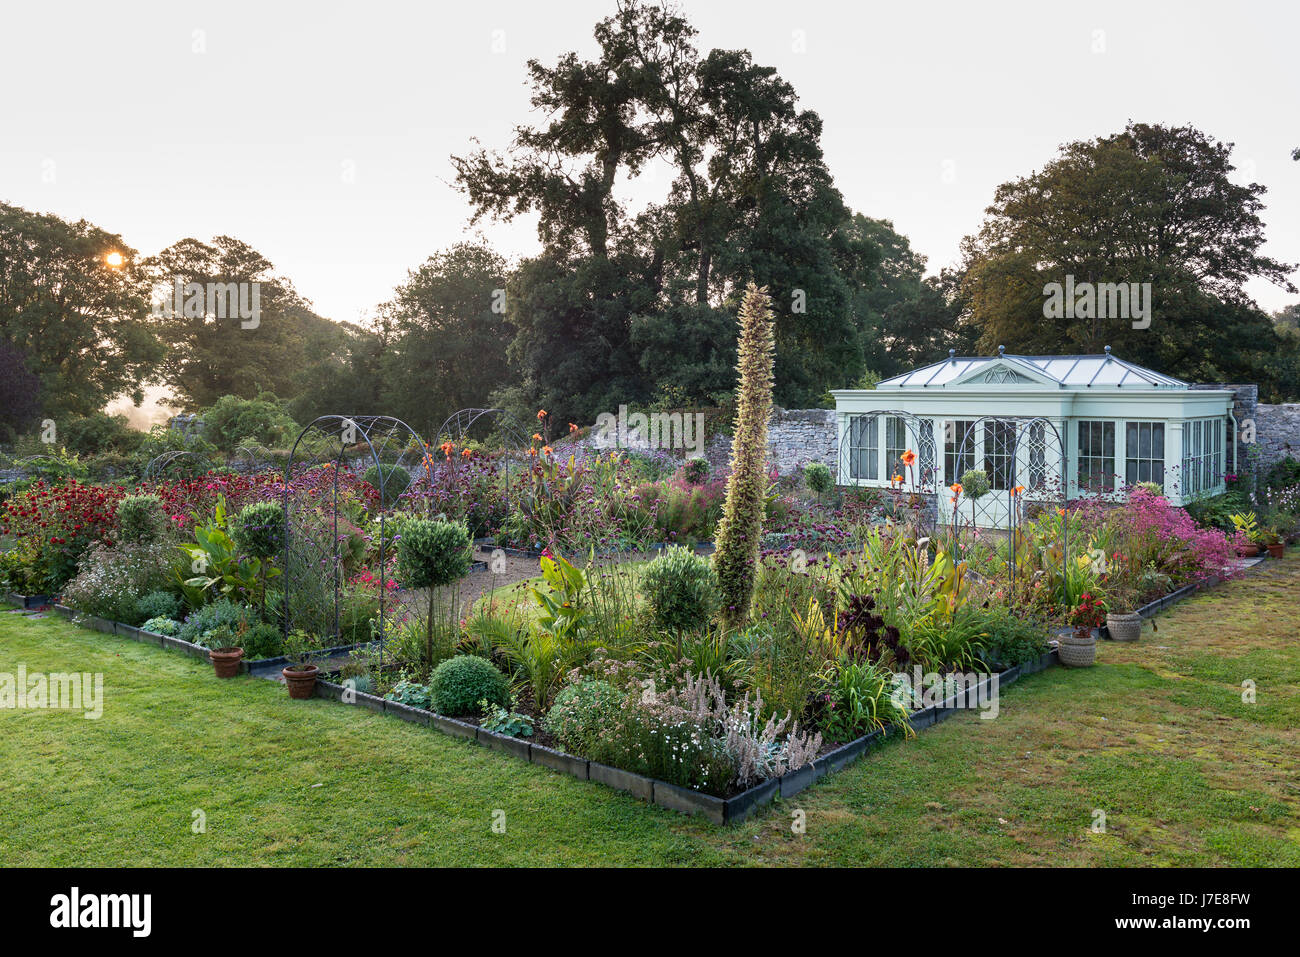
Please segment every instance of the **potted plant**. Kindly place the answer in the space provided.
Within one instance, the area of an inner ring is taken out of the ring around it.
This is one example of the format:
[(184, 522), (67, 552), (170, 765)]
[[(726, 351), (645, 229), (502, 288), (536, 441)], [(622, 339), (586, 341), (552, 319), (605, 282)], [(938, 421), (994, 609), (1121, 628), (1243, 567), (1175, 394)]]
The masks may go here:
[(318, 644), (315, 637), (302, 630), (294, 630), (289, 633), (284, 642), (285, 657), (291, 662), (282, 671), (290, 697), (294, 699), (307, 699), (313, 696), (315, 684), (319, 669), (316, 665), (310, 663), (310, 659)]
[(1238, 513), (1231, 516), (1231, 520), (1235, 528), (1245, 540), (1245, 544), (1238, 546), (1237, 550), (1240, 557), (1254, 557), (1258, 555), (1260, 549), (1257, 541), (1259, 534), (1256, 515), (1253, 511), (1245, 514)]
[(1281, 535), (1278, 529), (1274, 526), (1269, 526), (1262, 531), (1262, 537), (1263, 543), (1271, 557), (1277, 559), (1283, 558), (1285, 546)]
[(1101, 625), (1104, 615), (1104, 605), (1090, 593), (1086, 592), (1081, 595), (1079, 604), (1070, 611), (1069, 622), (1074, 628), (1073, 633), (1062, 638), (1058, 645), (1058, 657), (1062, 664), (1071, 667), (1087, 667), (1095, 664), (1096, 652), (1096, 643), (1093, 630)]
[(239, 638), (229, 625), (222, 625), (210, 632), (205, 642), (209, 650), (209, 656), (217, 678), (223, 679), (232, 678), (238, 674), (240, 662), (244, 654), (244, 649), (239, 644)]
[(1111, 581), (1107, 589), (1106, 604), (1106, 624), (1110, 639), (1118, 641), (1136, 641), (1141, 637), (1142, 617), (1136, 613), (1137, 599), (1136, 592), (1124, 580)]

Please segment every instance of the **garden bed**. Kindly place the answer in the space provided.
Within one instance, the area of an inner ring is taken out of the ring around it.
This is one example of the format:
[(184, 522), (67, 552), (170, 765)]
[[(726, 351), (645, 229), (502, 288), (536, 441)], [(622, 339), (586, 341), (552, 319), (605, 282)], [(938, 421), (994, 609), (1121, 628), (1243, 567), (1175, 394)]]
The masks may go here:
[[(317, 679), (315, 696), (352, 704), (471, 741), (579, 779), (596, 781), (670, 810), (699, 815), (719, 824), (735, 824), (775, 799), (791, 797), (827, 775), (843, 769), (884, 739), (903, 733), (895, 728), (884, 728), (828, 749), (810, 763), (779, 777), (768, 779), (728, 797), (714, 796), (615, 768), (527, 740), (494, 733), (473, 722), (449, 717), (350, 688), (335, 682)], [(1049, 650), (1036, 661), (985, 676), (978, 684), (971, 686), (935, 705), (913, 711), (908, 723), (916, 733), (965, 710), (972, 710), (971, 702), (1007, 687), (1023, 676), (1036, 673), (1058, 663), (1056, 650)]]

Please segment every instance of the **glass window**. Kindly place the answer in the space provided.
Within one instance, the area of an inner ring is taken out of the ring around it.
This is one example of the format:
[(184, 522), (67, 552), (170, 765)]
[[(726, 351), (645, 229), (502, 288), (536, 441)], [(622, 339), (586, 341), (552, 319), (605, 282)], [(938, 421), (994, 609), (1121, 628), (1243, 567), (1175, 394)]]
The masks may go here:
[(974, 467), (976, 436), (973, 430), (974, 420), (949, 420), (944, 422), (945, 442), (945, 472), (948, 485), (957, 482), (962, 474)]
[(988, 476), (991, 488), (999, 490), (1012, 489), (1016, 483), (1015, 450), (1016, 423), (999, 420), (989, 420), (984, 423), (984, 442), (983, 467)]
[(1028, 431), (1028, 453), (1029, 477), (1028, 488), (1033, 489), (1039, 489), (1044, 487), (1046, 483), (1046, 423), (1040, 419), (1030, 423)]
[(850, 420), (849, 450), (850, 458), (850, 477), (854, 479), (864, 479), (877, 480), (879, 476), (879, 421), (877, 416), (852, 416)]
[(895, 416), (888, 416), (886, 420), (886, 455), (887, 471), (886, 478), (891, 479), (895, 476), (902, 476), (905, 481), (909, 477), (907, 469), (901, 461), (903, 454), (908, 450), (907, 439), (907, 423), (905, 419)]
[(1164, 490), (1164, 422), (1127, 422), (1126, 427), (1126, 438), (1125, 481), (1129, 486), (1142, 482), (1154, 482)]
[(1077, 482), (1079, 490), (1105, 492), (1114, 491), (1115, 469), (1115, 421), (1088, 421), (1078, 422), (1078, 459)]
[(918, 482), (920, 486), (928, 488), (934, 486), (936, 465), (935, 459), (934, 424), (934, 419), (921, 419), (921, 425), (922, 433), (918, 440)]

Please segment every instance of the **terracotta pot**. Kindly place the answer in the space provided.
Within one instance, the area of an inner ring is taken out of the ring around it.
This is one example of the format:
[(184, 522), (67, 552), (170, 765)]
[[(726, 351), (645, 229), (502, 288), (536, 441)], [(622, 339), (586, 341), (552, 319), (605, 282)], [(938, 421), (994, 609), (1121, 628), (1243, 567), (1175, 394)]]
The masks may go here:
[(1062, 665), (1070, 667), (1086, 667), (1091, 666), (1095, 663), (1096, 655), (1096, 641), (1091, 629), (1077, 629), (1073, 634), (1061, 637), (1058, 643), (1058, 657)]
[(211, 649), (209, 655), (217, 678), (225, 679), (235, 677), (239, 671), (239, 663), (245, 653), (242, 647)]
[(307, 699), (313, 697), (314, 687), (319, 669), (314, 665), (308, 665), (305, 669), (297, 670), (292, 666), (283, 669), (282, 674), (285, 680), (290, 697), (294, 699)]
[(1245, 558), (1256, 557), (1259, 553), (1259, 546), (1252, 544), (1238, 547), (1237, 551), (1239, 556)]
[(1140, 637), (1142, 622), (1141, 616), (1135, 613), (1107, 614), (1107, 628), (1112, 639), (1118, 641), (1137, 641)]
[(1270, 557), (1280, 559), (1284, 557), (1285, 546), (1281, 543), (1274, 544), (1269, 544), (1267, 547)]

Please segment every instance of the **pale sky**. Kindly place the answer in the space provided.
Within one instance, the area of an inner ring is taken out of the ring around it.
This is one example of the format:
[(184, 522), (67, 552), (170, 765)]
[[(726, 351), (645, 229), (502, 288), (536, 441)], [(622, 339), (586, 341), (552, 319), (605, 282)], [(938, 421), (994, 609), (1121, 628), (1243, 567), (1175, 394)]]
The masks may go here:
[[(530, 117), (524, 65), (531, 56), (550, 64), (565, 50), (593, 53), (592, 25), (615, 8), (612, 0), (436, 2), (40, 2), (3, 1), (0, 34), (0, 200), (72, 219), (87, 218), (148, 255), (186, 236), (235, 235), (265, 253), (325, 317), (360, 321), (422, 260), (468, 235), (468, 205), (453, 186), (449, 155), (469, 150), (471, 136), (493, 148), (507, 145), (512, 127)], [(1289, 158), (1300, 141), (1300, 71), (1294, 66), (1300, 4), (1289, 2), (943, 3), (687, 0), (681, 6), (699, 31), (698, 47), (748, 48), (760, 64), (773, 65), (824, 122), (823, 148), (836, 182), (852, 209), (893, 221), (937, 270), (956, 261), (960, 238), (977, 229), (996, 185), (1041, 167), (1063, 142), (1119, 131), (1128, 119), (1192, 125), (1235, 145), (1240, 178), (1266, 184), (1267, 254), (1300, 263), (1300, 165)], [(532, 222), (483, 227), (482, 235), (508, 257), (529, 255), (538, 249)], [(1250, 290), (1269, 312), (1300, 298), (1258, 282)], [(667, 184), (661, 176), (632, 186), (659, 195)]]

